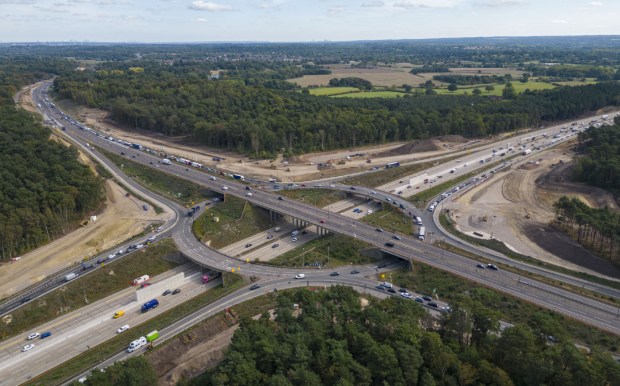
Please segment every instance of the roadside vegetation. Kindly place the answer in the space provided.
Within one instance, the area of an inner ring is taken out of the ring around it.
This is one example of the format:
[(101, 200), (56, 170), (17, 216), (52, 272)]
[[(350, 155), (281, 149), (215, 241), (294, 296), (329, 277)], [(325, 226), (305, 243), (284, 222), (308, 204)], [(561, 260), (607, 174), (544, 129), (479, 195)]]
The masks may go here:
[(359, 265), (373, 262), (375, 259), (361, 253), (362, 249), (372, 248), (372, 246), (360, 240), (342, 235), (336, 234), (315, 239), (303, 245), (269, 260), (265, 264), (277, 266), (296, 267), (307, 267), (317, 264), (325, 268), (333, 268), (345, 265)]
[(377, 227), (387, 231), (399, 233), (406, 235), (412, 235), (414, 225), (411, 218), (396, 207), (391, 205), (388, 203), (383, 203), (381, 208), (373, 209), (374, 212), (361, 218), (361, 221)]
[(0, 339), (6, 339), (24, 333), (37, 326), (55, 319), (60, 314), (75, 311), (80, 308), (130, 287), (134, 279), (142, 275), (147, 274), (154, 276), (167, 271), (177, 266), (177, 264), (163, 259), (167, 256), (176, 253), (177, 249), (173, 241), (169, 239), (164, 239), (143, 249), (108, 263), (92, 272), (87, 273), (69, 282), (59, 289), (26, 304), (11, 313), (10, 322), (0, 323)]
[(231, 195), (226, 195), (225, 200), (216, 204), (209, 208), (193, 222), (192, 227), (195, 236), (200, 240), (204, 242), (208, 242), (210, 247), (218, 249), (242, 240), (257, 233), (268, 229), (274, 224), (270, 223), (268, 212), (265, 210), (254, 206), (244, 200)]
[(182, 204), (189, 206), (204, 200), (212, 195), (209, 189), (181, 178), (175, 177), (150, 167), (145, 166), (132, 161), (130, 159), (99, 149), (99, 150), (128, 176), (147, 188)]
[[(79, 355), (51, 370), (29, 381), (24, 385), (32, 385), (43, 386), (63, 384), (67, 379), (96, 365), (106, 358), (126, 349), (130, 342), (154, 330), (160, 330), (185, 317), (201, 309), (219, 299), (239, 289), (245, 284), (240, 276), (229, 273), (223, 273), (225, 287), (219, 286), (209, 290), (139, 325), (134, 326), (125, 332)], [(126, 380), (121, 384), (132, 384), (130, 380)]]

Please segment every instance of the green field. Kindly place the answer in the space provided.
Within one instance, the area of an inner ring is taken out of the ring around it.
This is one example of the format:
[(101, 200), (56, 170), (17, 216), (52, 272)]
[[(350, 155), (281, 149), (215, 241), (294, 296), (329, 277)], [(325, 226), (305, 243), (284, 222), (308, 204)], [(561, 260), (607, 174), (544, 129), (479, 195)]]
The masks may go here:
[(408, 94), (402, 92), (390, 91), (372, 91), (370, 92), (362, 92), (350, 93), (338, 95), (334, 95), (334, 97), (341, 97), (362, 98), (391, 98), (402, 97)]
[(309, 94), (316, 96), (329, 96), (343, 94), (355, 93), (359, 93), (361, 91), (355, 87), (321, 87), (319, 88), (313, 88), (309, 89)]
[(347, 197), (346, 194), (339, 191), (335, 191), (324, 189), (300, 189), (282, 190), (277, 193), (295, 200), (307, 203), (322, 208), (337, 202)]
[(199, 217), (193, 223), (192, 228), (197, 238), (203, 242), (210, 241), (210, 247), (218, 249), (224, 247), (251, 236), (267, 229), (271, 226), (267, 212), (250, 204), (244, 200), (227, 194), (225, 201), (216, 205), (208, 209)]
[[(503, 84), (491, 84), (494, 88), (494, 91), (488, 92), (484, 89), (488, 84), (480, 84), (482, 85), (459, 86), (457, 91), (452, 92), (445, 88), (437, 88), (433, 89), (439, 94), (448, 95), (461, 95), (466, 92), (471, 95), (474, 88), (479, 88), (482, 92), (481, 96), (488, 96), (492, 95), (501, 97), (504, 86)], [(531, 80), (526, 83), (523, 83), (519, 81), (513, 81), (512, 84), (517, 93), (523, 93), (526, 89), (535, 90), (554, 89), (552, 88), (558, 87), (550, 83), (533, 81)]]

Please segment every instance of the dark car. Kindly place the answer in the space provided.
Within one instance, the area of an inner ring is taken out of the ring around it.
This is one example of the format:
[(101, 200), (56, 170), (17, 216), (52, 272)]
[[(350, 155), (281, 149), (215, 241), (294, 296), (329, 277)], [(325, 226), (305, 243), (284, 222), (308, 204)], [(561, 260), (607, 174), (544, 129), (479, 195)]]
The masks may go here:
[(340, 275), (339, 272), (335, 271), (333, 272), (332, 273), (331, 271), (330, 276), (338, 276)]
[(380, 285), (379, 285), (375, 287), (377, 288), (376, 289), (383, 291), (386, 289), (382, 286)]
[(174, 295), (175, 295), (181, 292), (181, 291), (180, 289), (176, 289), (171, 293)]
[(423, 300), (428, 301), (432, 301), (432, 298), (429, 296), (422, 296)]
[(105, 262), (107, 260), (104, 258), (99, 259), (97, 260), (97, 264), (101, 264)]
[(141, 286), (141, 288), (143, 288), (147, 287), (151, 285), (151, 283), (142, 283)]
[(383, 229), (379, 228), (376, 228), (376, 231), (379, 232), (383, 232)]
[(253, 285), (248, 289), (253, 290), (255, 290), (261, 287), (260, 286), (259, 284), (255, 284)]
[(52, 334), (52, 332), (48, 331), (46, 332), (45, 332), (40, 335), (40, 339), (44, 339), (51, 336)]
[(387, 292), (392, 293), (396, 293), (396, 292), (393, 288), (389, 288), (388, 287)]
[(353, 270), (349, 273), (352, 274), (357, 274), (361, 272), (357, 270)]
[(424, 301), (422, 298), (418, 297), (417, 298), (416, 296), (415, 301), (419, 303), (423, 303)]
[(252, 245), (253, 244), (249, 243), (245, 245), (245, 248), (248, 248), (252, 246)]
[(485, 265), (479, 263), (479, 264), (476, 265), (476, 267), (481, 269), (485, 269)]
[(394, 247), (395, 244), (391, 242), (386, 242), (384, 245), (387, 247)]
[(396, 235), (395, 234), (392, 238), (396, 240), (401, 240), (401, 237), (400, 237)]
[(405, 288), (400, 288), (398, 291), (401, 293), (406, 293), (409, 291)]
[(268, 234), (267, 239), (272, 239), (273, 237), (273, 235), (269, 235)]
[(278, 200), (282, 200), (284, 199), (280, 196), (279, 195)]
[(492, 270), (496, 270), (497, 272), (498, 268), (496, 265), (492, 264), (487, 264), (487, 267)]
[(430, 301), (432, 302), (428, 302), (427, 305), (434, 308), (438, 308), (438, 304), (436, 302)]
[(21, 299), (21, 303), (25, 303), (31, 300), (31, 296), (26, 296)]
[(164, 291), (162, 295), (163, 296), (167, 296), (165, 295), (171, 294), (171, 290), (168, 289)]
[(245, 188), (246, 190), (250, 190), (252, 189), (248, 186), (246, 186)]
[(304, 229), (301, 233), (302, 235), (306, 235), (307, 233), (306, 229), (305, 231)]
[(383, 268), (387, 266), (387, 263), (383, 262), (379, 264), (378, 264), (377, 268)]
[(272, 248), (276, 248), (279, 247), (279, 244), (275, 243), (277, 244), (273, 244), (272, 247)]

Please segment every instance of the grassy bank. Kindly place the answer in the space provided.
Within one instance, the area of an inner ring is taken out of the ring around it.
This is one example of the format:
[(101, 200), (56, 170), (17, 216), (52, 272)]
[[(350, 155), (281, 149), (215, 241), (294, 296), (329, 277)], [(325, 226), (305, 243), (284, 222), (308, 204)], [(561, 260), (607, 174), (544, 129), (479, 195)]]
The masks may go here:
[(67, 379), (96, 365), (105, 359), (125, 349), (128, 343), (154, 330), (160, 330), (178, 320), (212, 303), (216, 300), (235, 291), (245, 284), (239, 276), (225, 272), (227, 287), (218, 286), (175, 307), (140, 325), (133, 327), (126, 332), (107, 341), (47, 372), (26, 383), (26, 385), (57, 385), (62, 383)]
[(342, 235), (336, 234), (313, 240), (299, 247), (280, 255), (265, 263), (276, 266), (299, 267), (318, 262), (323, 266), (334, 267), (351, 264), (357, 265), (370, 263), (375, 259), (362, 255), (359, 251), (372, 246), (362, 241)]
[(383, 210), (377, 210), (372, 213), (361, 218), (361, 221), (388, 231), (401, 233), (407, 235), (413, 234), (414, 229), (412, 219), (395, 207), (385, 203), (383, 205)]
[(322, 208), (346, 198), (346, 193), (339, 191), (333, 191), (325, 189), (292, 189), (290, 190), (283, 190), (278, 192), (279, 195), (288, 197), (292, 199), (310, 204)]
[[(165, 239), (142, 250), (133, 253), (100, 268), (95, 271), (71, 281), (58, 290), (43, 296), (23, 306), (11, 313), (12, 319), (10, 323), (0, 323), (0, 338), (4, 339), (24, 333), (39, 325), (43, 324), (57, 318), (59, 314), (71, 312), (127, 288), (134, 279), (146, 273), (152, 276), (165, 272), (177, 266), (177, 264), (164, 260), (163, 257), (176, 252), (177, 248), (172, 240)], [(148, 267), (147, 273), (143, 267)]]
[(210, 240), (210, 247), (218, 249), (239, 241), (270, 228), (270, 223), (268, 212), (262, 209), (255, 207), (244, 200), (227, 194), (225, 201), (207, 209), (202, 215), (197, 218), (192, 225), (193, 231), (197, 238), (205, 242)]

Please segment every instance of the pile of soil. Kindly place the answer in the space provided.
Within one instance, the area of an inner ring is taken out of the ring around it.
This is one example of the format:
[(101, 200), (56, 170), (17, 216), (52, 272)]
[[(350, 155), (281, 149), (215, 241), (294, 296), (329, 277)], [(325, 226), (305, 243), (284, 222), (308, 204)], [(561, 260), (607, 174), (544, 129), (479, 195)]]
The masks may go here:
[(460, 135), (446, 135), (444, 136), (436, 137), (435, 139), (442, 142), (453, 143), (464, 143), (468, 142), (468, 139)]

